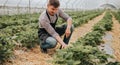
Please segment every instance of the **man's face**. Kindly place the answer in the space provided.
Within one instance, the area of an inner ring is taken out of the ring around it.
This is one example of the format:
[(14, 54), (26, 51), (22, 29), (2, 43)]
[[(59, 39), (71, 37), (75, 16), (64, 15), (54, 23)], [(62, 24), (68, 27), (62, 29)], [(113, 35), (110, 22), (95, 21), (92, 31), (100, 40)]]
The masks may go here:
[(57, 13), (58, 9), (58, 8), (53, 7), (55, 6), (49, 5), (48, 4), (47, 9), (48, 11), (51, 16), (52, 16)]

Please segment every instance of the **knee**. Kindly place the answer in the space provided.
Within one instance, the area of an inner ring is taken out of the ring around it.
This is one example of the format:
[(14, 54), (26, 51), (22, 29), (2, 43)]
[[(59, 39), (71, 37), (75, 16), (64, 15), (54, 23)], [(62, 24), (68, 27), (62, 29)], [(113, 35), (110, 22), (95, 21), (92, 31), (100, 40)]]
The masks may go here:
[(56, 39), (52, 37), (49, 37), (46, 39), (46, 43), (48, 43), (52, 49), (53, 48), (55, 47), (57, 43)]

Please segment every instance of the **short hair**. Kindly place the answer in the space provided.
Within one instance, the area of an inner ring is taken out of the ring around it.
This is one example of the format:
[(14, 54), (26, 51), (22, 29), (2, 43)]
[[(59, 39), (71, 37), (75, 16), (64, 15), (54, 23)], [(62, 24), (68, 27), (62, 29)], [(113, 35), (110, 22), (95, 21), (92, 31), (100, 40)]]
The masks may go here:
[(50, 5), (54, 6), (56, 8), (60, 6), (60, 4), (59, 0), (49, 0), (48, 3)]

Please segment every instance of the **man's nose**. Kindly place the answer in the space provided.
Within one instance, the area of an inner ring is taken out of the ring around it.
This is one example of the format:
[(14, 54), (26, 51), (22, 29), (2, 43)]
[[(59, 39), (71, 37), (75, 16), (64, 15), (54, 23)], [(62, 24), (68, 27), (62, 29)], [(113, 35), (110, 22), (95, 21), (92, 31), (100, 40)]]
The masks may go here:
[(56, 13), (56, 10), (52, 11), (55, 13)]

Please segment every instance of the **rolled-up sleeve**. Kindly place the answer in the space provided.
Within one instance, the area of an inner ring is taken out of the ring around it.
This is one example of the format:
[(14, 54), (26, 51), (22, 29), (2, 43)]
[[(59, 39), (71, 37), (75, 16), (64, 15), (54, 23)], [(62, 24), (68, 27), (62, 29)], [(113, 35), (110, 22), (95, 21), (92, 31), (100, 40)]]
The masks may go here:
[(49, 34), (55, 38), (57, 35), (58, 37), (58, 34), (50, 24), (49, 22), (46, 21), (48, 20), (42, 19), (40, 20), (38, 21), (40, 21), (40, 25), (44, 28), (45, 28), (45, 29)]
[(59, 16), (65, 20), (66, 22), (69, 18), (72, 19), (69, 15), (65, 13), (60, 9), (59, 10)]

